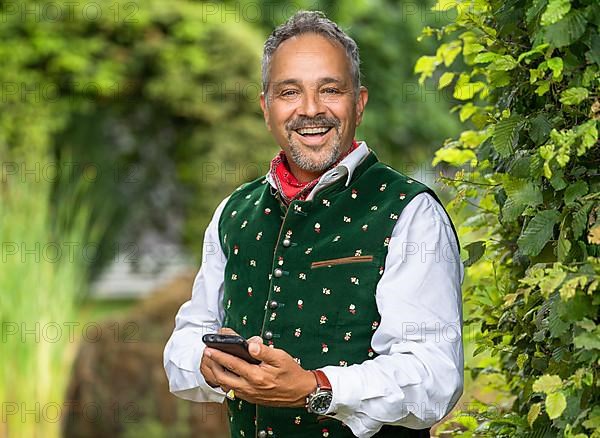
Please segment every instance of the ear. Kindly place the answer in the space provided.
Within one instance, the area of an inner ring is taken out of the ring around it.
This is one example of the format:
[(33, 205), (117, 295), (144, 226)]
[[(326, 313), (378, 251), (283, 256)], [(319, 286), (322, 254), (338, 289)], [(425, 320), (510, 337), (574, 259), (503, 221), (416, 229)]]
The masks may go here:
[(265, 93), (261, 91), (260, 100), (260, 105), (262, 110), (265, 123), (269, 131), (271, 131), (271, 128), (269, 120), (269, 113), (268, 106), (266, 100)]
[(356, 103), (356, 126), (359, 126), (362, 120), (364, 111), (368, 100), (368, 90), (365, 86), (361, 86), (359, 91), (359, 95), (358, 99)]

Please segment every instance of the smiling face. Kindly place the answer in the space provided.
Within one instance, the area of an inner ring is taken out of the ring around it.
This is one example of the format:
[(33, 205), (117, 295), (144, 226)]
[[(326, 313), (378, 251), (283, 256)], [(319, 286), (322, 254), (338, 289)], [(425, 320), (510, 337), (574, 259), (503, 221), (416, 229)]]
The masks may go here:
[(279, 46), (272, 57), (270, 69), (269, 99), (267, 105), (264, 94), (261, 98), (261, 105), (268, 128), (285, 153), (292, 172), (300, 182), (310, 181), (320, 175), (351, 147), (356, 127), (360, 124), (368, 96), (367, 89), (362, 86), (357, 100), (354, 95), (350, 64), (344, 49), (340, 44), (333, 42), (318, 34), (309, 33), (290, 38)]

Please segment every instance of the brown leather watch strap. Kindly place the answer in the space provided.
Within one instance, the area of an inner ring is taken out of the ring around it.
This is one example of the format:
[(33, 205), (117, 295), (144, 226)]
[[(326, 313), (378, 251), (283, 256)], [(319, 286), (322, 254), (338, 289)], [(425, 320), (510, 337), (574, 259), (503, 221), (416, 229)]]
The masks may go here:
[(331, 391), (332, 389), (331, 384), (329, 380), (324, 372), (320, 370), (311, 370), (311, 372), (315, 375), (317, 383), (319, 389), (327, 390)]

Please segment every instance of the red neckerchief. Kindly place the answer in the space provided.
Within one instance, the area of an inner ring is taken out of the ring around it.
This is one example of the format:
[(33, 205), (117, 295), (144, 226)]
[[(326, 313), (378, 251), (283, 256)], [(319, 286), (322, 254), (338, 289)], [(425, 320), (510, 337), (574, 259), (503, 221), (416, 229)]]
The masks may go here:
[[(285, 153), (282, 149), (273, 159), (270, 166), (270, 175), (275, 181), (282, 199), (287, 205), (292, 199), (305, 200), (311, 190), (319, 181), (321, 175), (309, 182), (301, 182), (294, 176), (289, 167)], [(355, 139), (353, 140), (351, 148), (345, 153), (340, 156), (338, 160), (327, 169), (323, 173), (335, 167), (349, 154), (359, 146)]]

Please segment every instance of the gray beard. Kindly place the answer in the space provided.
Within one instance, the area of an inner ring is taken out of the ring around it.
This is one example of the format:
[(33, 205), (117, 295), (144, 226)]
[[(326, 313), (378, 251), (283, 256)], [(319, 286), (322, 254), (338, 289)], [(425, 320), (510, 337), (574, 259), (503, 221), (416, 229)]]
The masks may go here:
[(334, 163), (338, 160), (342, 153), (341, 146), (341, 137), (336, 128), (331, 128), (336, 130), (333, 136), (333, 146), (325, 157), (320, 161), (315, 161), (304, 154), (303, 150), (304, 146), (292, 139), (292, 134), (290, 133), (288, 137), (288, 141), (290, 148), (291, 158), (296, 165), (303, 170), (311, 172), (322, 172), (329, 168)]

